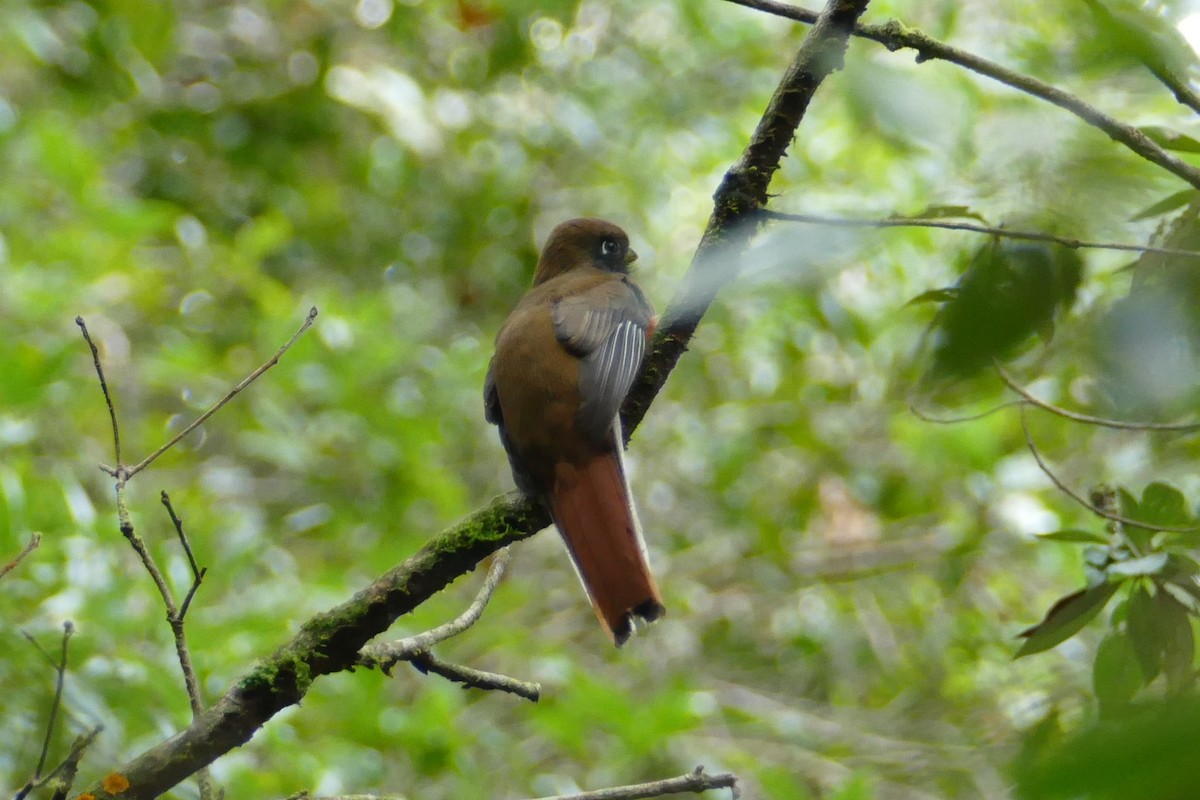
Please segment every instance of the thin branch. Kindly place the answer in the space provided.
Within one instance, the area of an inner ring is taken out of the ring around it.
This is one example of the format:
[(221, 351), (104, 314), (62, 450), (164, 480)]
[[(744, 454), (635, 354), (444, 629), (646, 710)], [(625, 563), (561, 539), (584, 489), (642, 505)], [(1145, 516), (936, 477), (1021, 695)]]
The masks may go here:
[(1024, 402), (1061, 417), (1078, 422), (1119, 430), (1190, 432), (1200, 430), (1200, 423), (1171, 423), (1131, 422), (1098, 417), (1069, 410), (1039, 399), (1015, 381), (998, 363), (994, 363), (994, 367), (1002, 381), (1009, 389), (1022, 397)]
[(103, 729), (103, 725), (98, 725), (90, 731), (77, 737), (73, 744), (67, 757), (41, 781), (42, 785), (54, 781), (55, 785), (51, 800), (66, 800), (76, 777), (80, 761), (86, 749)]
[(83, 336), (91, 351), (95, 368), (110, 416), (113, 434), (115, 452), (116, 470), (107, 470), (112, 476), (117, 477), (116, 469), (120, 470), (123, 464), (117, 417), (114, 404), (105, 379), (97, 347), (92, 339), (82, 316), (77, 316), (75, 321), (81, 330)]
[(788, 213), (764, 209), (761, 214), (769, 219), (835, 227), (871, 228), (875, 229), (913, 227), (975, 232), (1009, 239), (1052, 243), (1073, 249), (1094, 249), (1151, 254), (1200, 259), (1200, 251), (1120, 243), (1094, 242), (1040, 232), (1015, 230), (1006, 228), (937, 219), (903, 218), (859, 219), (819, 215)]
[(925, 422), (941, 425), (953, 425), (977, 421), (1014, 406), (1024, 405), (1024, 401), (1018, 400), (1004, 403), (976, 414), (957, 417), (942, 418), (932, 416), (920, 409), (916, 405), (910, 404), (909, 409), (917, 418)]
[(1034, 442), (1028, 427), (1024, 404), (1021, 409), (1021, 423), (1027, 447), (1040, 469), (1057, 488), (1077, 503), (1100, 517), (1125, 525), (1149, 530), (1174, 533), (1194, 533), (1200, 531), (1200, 526), (1167, 526), (1129, 518), (1116, 514), (1096, 505), (1067, 486), (1049, 467), (1043, 459)]
[[(207, 570), (198, 566), (183, 526), (183, 521), (176, 513), (165, 489), (160, 493), (160, 498), (169, 515), (188, 560), (193, 576), (193, 580), (182, 604), (176, 611), (170, 593), (164, 594), (168, 622), (172, 632), (178, 660), (185, 683), (185, 688), (194, 720), (204, 712), (204, 706), (198, 679), (187, 641), (185, 627), (185, 616)], [(209, 800), (217, 795), (208, 767), (197, 770), (196, 777), (202, 800)]]
[(505, 675), (480, 670), (440, 660), (428, 651), (417, 651), (404, 658), (422, 673), (434, 673), (453, 682), (463, 684), (464, 688), (475, 688), (507, 692), (536, 703), (540, 698), (540, 684), (516, 679)]
[(360, 665), (370, 668), (378, 668), (386, 675), (398, 661), (409, 660), (416, 654), (427, 650), (435, 644), (464, 632), (478, 620), (497, 587), (510, 560), (509, 550), (505, 548), (495, 555), (484, 582), (475, 599), (461, 615), (451, 621), (425, 632), (399, 640), (367, 646), (360, 651)]
[(67, 620), (63, 625), (60, 657), (57, 662), (29, 633), (22, 631), (23, 635), (50, 661), (56, 672), (56, 687), (47, 722), (45, 734), (39, 758), (33, 775), (26, 784), (16, 795), (16, 800), (21, 800), (31, 791), (44, 782), (43, 773), (51, 744), (58, 713), (60, 708), (67, 664), (70, 638), (74, 632), (74, 624)]
[(299, 338), (314, 322), (318, 314), (318, 309), (314, 306), (309, 311), (304, 323), (280, 349), (276, 354), (230, 390), (227, 394), (170, 440), (127, 471), (126, 479), (131, 478), (180, 441), (228, 403), (238, 394), (269, 369), (278, 363), (280, 359), (295, 343)]
[[(878, 42), (891, 51), (909, 49), (916, 50), (918, 62), (936, 59), (953, 63), (1055, 105), (1073, 114), (1089, 125), (1098, 129), (1139, 156), (1157, 165), (1200, 189), (1200, 169), (1173, 155), (1157, 144), (1141, 129), (1121, 122), (1080, 99), (1055, 87), (934, 39), (895, 20), (880, 24), (857, 24), (853, 31), (854, 35)], [(734, 4), (801, 22), (813, 24), (820, 18), (814, 11), (772, 0), (726, 0)]]
[(179, 609), (178, 616), (179, 622), (182, 623), (193, 598), (207, 572), (207, 568), (199, 568), (183, 526), (183, 521), (175, 512), (167, 493), (164, 489), (159, 496), (168, 513), (177, 533), (179, 540), (188, 560), (193, 576), (193, 581)]
[(638, 784), (567, 795), (560, 795), (539, 798), (536, 800), (636, 800), (688, 792), (695, 793), (724, 788), (731, 789), (731, 798), (738, 798), (737, 776), (728, 772), (710, 775), (703, 772), (703, 767), (697, 767), (693, 772), (673, 778)]
[(46, 775), (39, 778), (31, 778), (14, 796), (14, 800), (23, 800), (33, 791), (49, 783), (59, 777), (58, 785), (55, 790), (52, 800), (61, 800), (68, 794), (83, 753), (103, 729), (103, 725), (98, 725), (89, 732), (76, 738), (67, 757)]
[(40, 546), (42, 536), (40, 532), (35, 532), (22, 550), (11, 560), (6, 564), (0, 568), (0, 578), (2, 578), (14, 569), (35, 549)]

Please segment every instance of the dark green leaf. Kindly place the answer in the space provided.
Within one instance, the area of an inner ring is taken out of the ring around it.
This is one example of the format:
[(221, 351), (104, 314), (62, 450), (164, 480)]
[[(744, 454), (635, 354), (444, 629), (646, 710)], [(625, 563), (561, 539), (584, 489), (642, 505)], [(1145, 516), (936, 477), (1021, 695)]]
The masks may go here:
[(1093, 671), (1093, 690), (1100, 704), (1102, 713), (1108, 715), (1125, 707), (1144, 683), (1143, 673), (1129, 637), (1119, 631), (1110, 631), (1098, 646)]
[(1103, 584), (1078, 591), (1061, 599), (1051, 607), (1043, 621), (1018, 634), (1026, 639), (1014, 657), (1018, 658), (1047, 650), (1068, 639), (1080, 630), (1102, 610), (1119, 586), (1116, 582)]
[(958, 293), (942, 305), (931, 326), (932, 364), (930, 375), (966, 377), (991, 364), (994, 359), (1005, 359), (1036, 334), (1050, 329), (1055, 317), (1072, 306), (1083, 272), (1083, 261), (1076, 251), (1063, 247), (995, 240), (981, 246), (971, 254), (969, 263), (956, 287)]
[(1158, 675), (1162, 667), (1162, 633), (1158, 625), (1155, 600), (1143, 586), (1137, 586), (1130, 596), (1126, 626), (1133, 651), (1141, 668), (1144, 680), (1147, 684)]
[(1153, 482), (1144, 489), (1139, 509), (1138, 519), (1152, 526), (1159, 525), (1170, 527), (1187, 526), (1192, 520), (1185, 499), (1181, 492), (1168, 484), (1160, 482)]
[(957, 290), (951, 286), (946, 288), (934, 289), (922, 293), (911, 299), (905, 303), (905, 307), (920, 304), (934, 302), (942, 303), (952, 300), (957, 296)]
[(1057, 531), (1038, 535), (1039, 539), (1062, 542), (1085, 543), (1107, 544), (1109, 540), (1106, 535), (1083, 529), (1064, 529)]

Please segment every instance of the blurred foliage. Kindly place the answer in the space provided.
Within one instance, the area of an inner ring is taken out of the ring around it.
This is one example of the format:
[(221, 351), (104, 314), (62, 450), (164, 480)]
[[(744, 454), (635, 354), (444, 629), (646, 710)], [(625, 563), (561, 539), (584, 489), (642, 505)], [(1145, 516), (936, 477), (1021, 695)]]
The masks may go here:
[[(482, 413), (480, 393), (493, 333), (529, 281), (537, 245), (555, 222), (581, 213), (609, 217), (631, 231), (646, 291), (662, 308), (682, 278), (720, 176), (741, 150), (804, 29), (728, 3), (675, 0), (421, 3), (417, 0), (173, 2), (7, 0), (0, 10), (0, 563), (41, 530), (43, 545), (0, 583), (0, 785), (17, 786), (36, 765), (54, 674), (21, 629), (53, 653), (63, 620), (77, 625), (53, 760), (83, 728), (105, 724), (80, 773), (88, 781), (187, 725), (189, 713), (160, 600), (117, 528), (111, 482), (95, 465), (114, 460), (108, 418), (74, 316), (83, 315), (98, 342), (121, 419), (126, 461), (139, 461), (273, 353), (316, 304), (318, 324), (266, 376), (129, 485), (135, 523), (180, 593), (190, 574), (157, 494), (168, 489), (208, 575), (189, 612), (188, 634), (208, 702), (314, 613), (344, 599), (510, 483), (506, 458)], [(1030, 412), (1030, 436), (1067, 486), (1119, 485), (1114, 508), (1148, 526), (1111, 529), (1057, 491), (1033, 462), (1015, 412), (939, 426), (911, 413), (907, 403), (931, 361), (919, 345), (934, 313), (907, 300), (959, 280), (966, 265), (1026, 252), (1030, 272), (1058, 258), (961, 233), (915, 229), (862, 231), (776, 223), (759, 236), (738, 281), (722, 295), (632, 443), (628, 461), (669, 615), (618, 653), (606, 644), (553, 534), (519, 545), (512, 570), (479, 624), (438, 651), (445, 658), (543, 683), (541, 704), (461, 689), (412, 670), (330, 676), (212, 769), (232, 797), (384, 791), (425, 798), (521, 797), (648, 780), (704, 766), (742, 774), (747, 796), (770, 798), (1009, 797), (1014, 779), (1025, 796), (1184, 797), (1179, 744), (1194, 737), (1184, 698), (1194, 670), (1194, 535), (1150, 530), (1193, 521), (1200, 491), (1195, 434), (1102, 429)], [(877, 217), (934, 207), (1078, 238), (1197, 248), (1197, 207), (1178, 182), (1063, 112), (960, 70), (854, 41), (845, 67), (820, 90), (772, 187), (779, 209)], [(1014, 376), (1048, 401), (1094, 413), (1163, 421), (1194, 410), (1198, 319), (1194, 260), (1091, 252), (1073, 305), (1059, 292), (1054, 339), (1040, 342), (1044, 308), (993, 344)], [(1083, 96), (1189, 156), (1196, 123), (1141, 62), (1140, 43), (1171, 37), (1171, 64), (1193, 68), (1173, 36), (1189, 4), (1150, 4), (1088, 15), (1081, 4), (877, 0), (867, 18), (893, 17)], [(1012, 399), (985, 369), (921, 415), (964, 416)], [(461, 612), (478, 580), (465, 578), (390, 632), (412, 634)], [(1051, 610), (1055, 649), (1015, 661), (1018, 632)], [(1082, 584), (1104, 594), (1062, 625), (1054, 601)], [(1130, 33), (1122, 58), (1097, 56), (1121, 25)]]

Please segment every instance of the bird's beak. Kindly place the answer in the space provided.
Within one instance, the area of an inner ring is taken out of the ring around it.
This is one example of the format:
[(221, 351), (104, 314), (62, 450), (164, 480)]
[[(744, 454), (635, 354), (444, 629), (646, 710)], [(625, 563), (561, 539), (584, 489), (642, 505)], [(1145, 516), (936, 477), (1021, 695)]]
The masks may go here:
[(638, 259), (637, 252), (630, 248), (627, 251), (624, 257), (624, 263), (627, 265), (631, 264)]

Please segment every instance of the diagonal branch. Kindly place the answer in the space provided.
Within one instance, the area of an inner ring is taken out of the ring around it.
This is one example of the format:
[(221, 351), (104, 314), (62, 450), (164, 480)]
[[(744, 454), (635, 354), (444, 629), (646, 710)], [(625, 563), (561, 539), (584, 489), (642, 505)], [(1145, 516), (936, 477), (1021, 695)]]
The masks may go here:
[[(1143, 130), (1120, 121), (1075, 96), (1053, 86), (937, 40), (896, 20), (891, 20), (883, 24), (855, 26), (853, 35), (880, 43), (890, 50), (911, 49), (916, 51), (918, 61), (941, 60), (953, 63), (1055, 105), (1073, 114), (1089, 125), (1098, 129), (1133, 152), (1200, 189), (1200, 169), (1173, 155), (1153, 141)], [(817, 22), (819, 16), (813, 11), (774, 0), (726, 0), (732, 3), (774, 15), (810, 24)]]
[(622, 412), (622, 426), (627, 435), (637, 426), (686, 348), (701, 319), (721, 288), (736, 278), (739, 270), (738, 260), (762, 220), (759, 212), (768, 202), (768, 187), (817, 89), (828, 75), (840, 68), (850, 33), (868, 4), (868, 0), (829, 0), (784, 74), (750, 140), (737, 162), (728, 170), (714, 195), (714, 209), (679, 292), (668, 306), (657, 329), (652, 350), (640, 376), (625, 401)]
[[(308, 620), (293, 639), (250, 671), (185, 730), (130, 761), (120, 770), (131, 786), (120, 795), (121, 800), (156, 797), (228, 751), (247, 742), (259, 727), (281, 710), (300, 701), (316, 677), (352, 668), (363, 645), (499, 548), (528, 537), (550, 524), (546, 510), (526, 497), (511, 494), (497, 499), (430, 541), (414, 555), (339, 606)], [(756, 211), (766, 203), (769, 183), (817, 87), (841, 62), (851, 27), (867, 6), (868, 0), (832, 0), (799, 48), (744, 153), (726, 175), (714, 196), (715, 208), (681, 290), (669, 306), (641, 378), (624, 405), (625, 430), (631, 432), (642, 419), (720, 287), (737, 276), (737, 267), (721, 268), (744, 249), (757, 223)], [(98, 800), (117, 797), (97, 784), (87, 790)]]
[(40, 546), (42, 537), (41, 533), (35, 532), (26, 545), (17, 555), (6, 564), (0, 566), (0, 578), (2, 578), (14, 569), (35, 549)]

